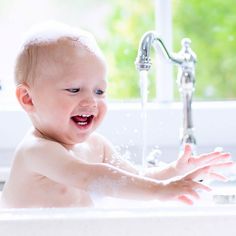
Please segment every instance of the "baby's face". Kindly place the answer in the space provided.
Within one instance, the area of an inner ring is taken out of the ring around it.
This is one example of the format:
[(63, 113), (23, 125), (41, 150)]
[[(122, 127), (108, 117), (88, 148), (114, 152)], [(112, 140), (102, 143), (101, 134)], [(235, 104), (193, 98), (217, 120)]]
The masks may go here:
[(105, 98), (106, 90), (106, 66), (104, 61), (97, 55), (84, 49), (82, 50), (78, 45), (73, 48), (63, 47), (59, 48), (50, 56), (43, 57), (36, 71), (36, 79), (30, 89), (34, 109), (31, 115), (37, 130), (46, 137), (66, 145), (73, 145), (77, 143), (85, 141), (88, 136), (98, 127), (103, 119), (107, 109)]

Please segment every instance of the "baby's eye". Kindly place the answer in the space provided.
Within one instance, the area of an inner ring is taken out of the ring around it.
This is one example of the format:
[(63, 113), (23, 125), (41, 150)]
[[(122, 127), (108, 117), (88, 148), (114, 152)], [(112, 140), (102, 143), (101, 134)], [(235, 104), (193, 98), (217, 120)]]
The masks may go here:
[(97, 95), (102, 95), (106, 92), (100, 89), (96, 89), (95, 92)]
[(78, 88), (69, 88), (71, 89), (67, 89), (65, 90), (71, 93), (77, 93), (81, 90)]

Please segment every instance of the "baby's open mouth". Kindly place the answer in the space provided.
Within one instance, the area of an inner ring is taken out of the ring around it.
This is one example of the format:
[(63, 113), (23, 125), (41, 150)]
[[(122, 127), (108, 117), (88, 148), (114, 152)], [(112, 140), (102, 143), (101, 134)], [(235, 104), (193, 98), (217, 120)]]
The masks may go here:
[(70, 118), (77, 124), (77, 125), (86, 127), (87, 126), (91, 123), (94, 117), (93, 115), (77, 115)]

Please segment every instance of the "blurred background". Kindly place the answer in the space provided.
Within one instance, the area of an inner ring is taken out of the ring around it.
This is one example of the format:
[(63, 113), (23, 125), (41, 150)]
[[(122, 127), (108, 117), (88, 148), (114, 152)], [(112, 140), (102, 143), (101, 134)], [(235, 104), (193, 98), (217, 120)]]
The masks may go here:
[[(81, 27), (93, 33), (97, 39), (106, 56), (109, 67), (109, 100), (114, 101), (136, 101), (140, 98), (138, 75), (134, 65), (140, 38), (147, 31), (167, 26), (155, 24), (157, 16), (157, 9), (163, 7), (154, 0), (134, 0), (130, 1), (124, 0), (88, 0), (84, 1), (74, 0), (43, 0), (39, 1), (29, 0), (0, 0), (0, 27), (1, 31), (0, 44), (0, 83), (1, 87), (0, 100), (14, 101), (13, 67), (17, 49), (23, 34), (34, 24), (49, 20), (57, 20), (75, 26)], [(193, 50), (197, 53), (198, 59), (196, 70), (196, 91), (193, 98), (200, 101), (235, 100), (236, 96), (236, 43), (235, 39), (236, 31), (236, 16), (234, 8), (235, 0), (207, 0), (203, 1), (193, 0), (169, 0), (170, 4), (171, 20), (171, 36), (172, 48), (175, 52), (180, 50), (180, 42), (183, 37), (191, 38)], [(157, 97), (155, 86), (157, 79), (154, 67), (150, 72), (149, 100), (153, 101)], [(173, 86), (173, 101), (179, 101), (177, 86)], [(173, 75), (174, 82), (176, 72), (174, 68)]]

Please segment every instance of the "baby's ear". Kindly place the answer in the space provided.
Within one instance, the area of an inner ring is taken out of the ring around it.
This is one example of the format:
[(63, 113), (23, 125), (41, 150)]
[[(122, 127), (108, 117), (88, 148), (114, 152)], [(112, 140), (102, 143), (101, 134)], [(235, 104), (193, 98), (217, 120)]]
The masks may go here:
[(29, 112), (33, 111), (34, 107), (30, 93), (29, 87), (27, 85), (21, 84), (17, 86), (16, 91), (16, 96), (19, 102), (22, 107), (26, 112)]

